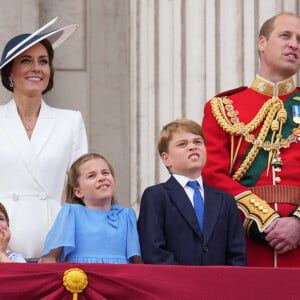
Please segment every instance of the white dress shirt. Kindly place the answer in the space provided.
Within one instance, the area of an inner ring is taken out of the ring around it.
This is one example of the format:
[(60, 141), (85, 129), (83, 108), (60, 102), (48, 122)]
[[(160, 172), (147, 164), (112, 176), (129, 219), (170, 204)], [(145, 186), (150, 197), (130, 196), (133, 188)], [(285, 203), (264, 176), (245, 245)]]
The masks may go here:
[(194, 192), (194, 191), (192, 188), (187, 185), (188, 181), (197, 181), (199, 185), (199, 189), (204, 203), (205, 201), (204, 194), (203, 181), (202, 176), (196, 179), (191, 179), (181, 175), (173, 174), (174, 177), (178, 182), (184, 189), (194, 208), (193, 198)]

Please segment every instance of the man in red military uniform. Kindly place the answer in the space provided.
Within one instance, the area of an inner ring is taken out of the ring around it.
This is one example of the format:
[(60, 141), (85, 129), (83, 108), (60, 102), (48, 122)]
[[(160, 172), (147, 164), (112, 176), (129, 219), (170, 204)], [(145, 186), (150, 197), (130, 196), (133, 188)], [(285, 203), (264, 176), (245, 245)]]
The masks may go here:
[(300, 90), (296, 87), (293, 77), (300, 69), (300, 18), (290, 13), (283, 13), (273, 17), (264, 23), (259, 34), (258, 47), (260, 58), (260, 70), (254, 81), (249, 88), (244, 87), (218, 95), (206, 104), (203, 121), (203, 127), (207, 142), (207, 164), (203, 171), (203, 177), (206, 182), (234, 195), (244, 221), (244, 227), (247, 235), (248, 261), (248, 266), (300, 267), (300, 139)]

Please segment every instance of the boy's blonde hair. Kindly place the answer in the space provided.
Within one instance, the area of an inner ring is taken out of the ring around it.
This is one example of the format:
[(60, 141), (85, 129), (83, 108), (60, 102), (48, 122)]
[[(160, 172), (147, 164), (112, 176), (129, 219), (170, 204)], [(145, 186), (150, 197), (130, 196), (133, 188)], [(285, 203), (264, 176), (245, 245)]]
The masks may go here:
[(0, 202), (0, 212), (2, 212), (3, 213), (6, 220), (8, 227), (9, 225), (9, 219), (7, 211), (4, 205)]
[[(78, 204), (85, 205), (83, 201), (74, 194), (74, 188), (79, 186), (78, 180), (81, 174), (80, 173), (80, 167), (85, 163), (91, 160), (96, 159), (101, 159), (105, 161), (107, 163), (109, 170), (115, 179), (114, 170), (111, 164), (102, 155), (95, 153), (89, 153), (83, 155), (76, 160), (71, 166), (68, 172), (68, 176), (66, 192), (66, 202), (69, 203), (74, 203)], [(112, 200), (112, 204), (115, 204), (116, 202), (113, 195)]]
[(177, 132), (177, 131), (181, 130), (201, 136), (204, 142), (204, 144), (206, 143), (203, 129), (202, 129), (201, 125), (194, 121), (189, 119), (181, 118), (183, 119), (176, 119), (176, 120), (169, 123), (164, 126), (159, 135), (157, 145), (158, 151), (160, 155), (161, 156), (163, 152), (164, 152), (168, 153), (169, 143), (172, 138), (173, 133)]

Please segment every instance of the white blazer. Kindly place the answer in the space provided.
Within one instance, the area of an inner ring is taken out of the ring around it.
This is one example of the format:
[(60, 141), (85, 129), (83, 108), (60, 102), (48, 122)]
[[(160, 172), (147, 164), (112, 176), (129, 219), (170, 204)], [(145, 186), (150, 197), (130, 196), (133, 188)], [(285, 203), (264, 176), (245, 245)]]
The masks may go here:
[(27, 258), (40, 257), (45, 237), (61, 206), (62, 195), (67, 171), (74, 160), (88, 151), (86, 131), (80, 112), (49, 107), (43, 100), (38, 119), (30, 141), (17, 111), (16, 103), (12, 99), (9, 103), (0, 106), (0, 201), (6, 206), (10, 219), (11, 241), (10, 246), (14, 252), (20, 253)]

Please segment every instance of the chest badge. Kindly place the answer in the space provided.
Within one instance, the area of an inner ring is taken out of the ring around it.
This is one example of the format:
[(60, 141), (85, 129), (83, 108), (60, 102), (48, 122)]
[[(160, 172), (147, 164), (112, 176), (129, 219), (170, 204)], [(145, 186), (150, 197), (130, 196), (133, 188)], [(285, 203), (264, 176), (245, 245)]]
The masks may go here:
[(292, 105), (292, 106), (293, 122), (299, 125), (300, 123), (300, 106), (298, 105)]

